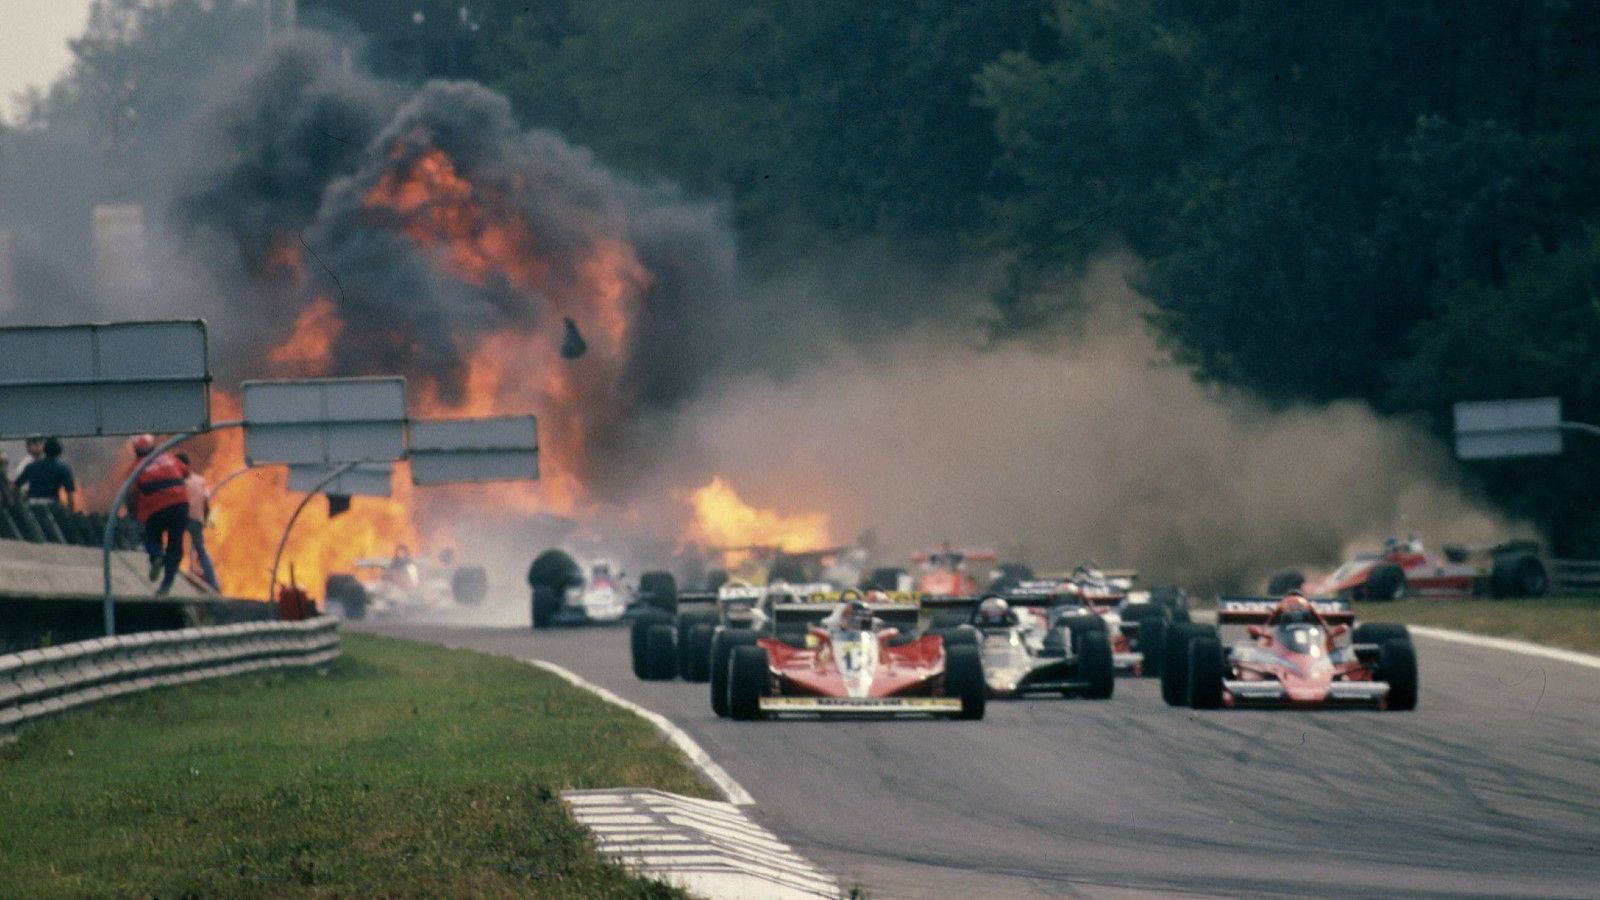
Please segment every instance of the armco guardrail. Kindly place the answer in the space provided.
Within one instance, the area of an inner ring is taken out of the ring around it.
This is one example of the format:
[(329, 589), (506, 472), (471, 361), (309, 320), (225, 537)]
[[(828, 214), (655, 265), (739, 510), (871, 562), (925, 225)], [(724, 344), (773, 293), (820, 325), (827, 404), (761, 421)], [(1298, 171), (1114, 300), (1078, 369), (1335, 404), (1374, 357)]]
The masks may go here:
[(340, 655), (340, 640), (337, 619), (323, 617), (299, 622), (263, 622), (143, 633), (85, 641), (0, 656), (0, 742), (13, 735), (19, 724), (83, 705), (161, 686), (167, 686), (273, 668), (322, 666)]
[(1600, 561), (1551, 559), (1551, 581), (1555, 593), (1574, 595), (1600, 595)]

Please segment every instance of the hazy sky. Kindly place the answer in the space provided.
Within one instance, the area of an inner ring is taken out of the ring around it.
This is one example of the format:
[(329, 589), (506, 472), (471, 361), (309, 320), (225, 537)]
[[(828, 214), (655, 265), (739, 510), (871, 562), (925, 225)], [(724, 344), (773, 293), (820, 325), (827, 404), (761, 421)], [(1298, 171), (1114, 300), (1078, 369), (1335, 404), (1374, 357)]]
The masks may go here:
[(0, 115), (9, 120), (15, 112), (12, 96), (31, 85), (46, 86), (59, 75), (71, 60), (66, 41), (83, 33), (92, 0), (0, 0)]

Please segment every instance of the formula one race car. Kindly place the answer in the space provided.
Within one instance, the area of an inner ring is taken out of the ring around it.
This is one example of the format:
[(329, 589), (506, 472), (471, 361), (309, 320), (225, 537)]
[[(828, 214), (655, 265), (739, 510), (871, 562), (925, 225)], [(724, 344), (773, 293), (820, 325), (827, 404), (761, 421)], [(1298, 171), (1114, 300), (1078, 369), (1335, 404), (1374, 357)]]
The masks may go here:
[(596, 558), (581, 566), (571, 554), (553, 548), (540, 554), (529, 567), (528, 580), (531, 590), (531, 619), (534, 630), (560, 625), (613, 624), (627, 622), (649, 609), (674, 613), (677, 599), (676, 581), (669, 572), (657, 571), (643, 573), (636, 589), (625, 581), (623, 573), (607, 559)]
[(954, 628), (935, 630), (948, 646), (971, 642), (980, 648), (990, 697), (1013, 698), (1045, 692), (1091, 699), (1110, 699), (1115, 683), (1112, 649), (1105, 621), (1091, 609), (1062, 593), (1058, 582), (1020, 582), (1004, 594), (990, 594), (982, 598), (929, 598), (923, 601), (937, 624), (946, 625), (954, 618), (961, 623)]
[(1418, 677), (1415, 650), (1404, 624), (1365, 624), (1350, 631), (1354, 619), (1349, 600), (1311, 600), (1293, 591), (1279, 601), (1271, 598), (1220, 598), (1218, 624), (1246, 623), (1250, 639), (1224, 648), (1213, 625), (1175, 624), (1167, 634), (1167, 656), (1162, 677), (1163, 699), (1170, 705), (1206, 709), (1257, 706), (1312, 708), (1339, 706), (1368, 706), (1383, 710), (1412, 710), (1417, 703)]
[(1063, 590), (1091, 608), (1105, 620), (1111, 637), (1116, 670), (1121, 673), (1153, 677), (1159, 676), (1163, 637), (1170, 622), (1189, 622), (1187, 596), (1179, 587), (1163, 586), (1146, 591), (1132, 589), (1138, 574), (1135, 570), (1101, 570), (1091, 562), (1076, 566), (1063, 582)]
[(471, 605), (484, 601), (488, 591), (487, 572), (482, 566), (457, 566), (451, 550), (442, 551), (436, 560), (413, 557), (402, 544), (391, 557), (360, 558), (354, 562), (351, 572), (330, 574), (325, 583), (325, 606), (330, 613), (351, 620), (364, 619), (367, 615), (417, 610), (436, 609), (455, 604)]
[(1367, 601), (1397, 600), (1409, 596), (1440, 597), (1535, 597), (1545, 595), (1549, 585), (1548, 573), (1539, 558), (1537, 543), (1523, 541), (1487, 546), (1445, 545), (1443, 559), (1429, 554), (1415, 537), (1387, 540), (1382, 553), (1359, 554), (1326, 577), (1307, 582), (1298, 571), (1288, 570), (1274, 574), (1267, 588), (1271, 595), (1297, 589), (1309, 597), (1336, 597)]
[[(947, 543), (939, 549), (915, 553), (910, 559), (919, 566), (917, 573), (910, 577), (910, 589), (916, 593), (931, 596), (971, 597), (979, 593), (979, 582), (966, 569), (967, 564), (977, 562), (996, 562), (999, 556), (992, 550), (955, 550)], [(882, 590), (893, 590), (901, 585), (877, 584)], [(880, 570), (876, 574), (896, 570)]]
[[(915, 636), (889, 624), (875, 613), (906, 605), (866, 603), (859, 591), (850, 590), (833, 607), (821, 604), (774, 604), (778, 627), (772, 637), (741, 629), (725, 629), (717, 635), (713, 653), (712, 706), (717, 715), (746, 720), (793, 714), (893, 716), (918, 715), (981, 719), (985, 713), (986, 688), (979, 648), (969, 645), (947, 645), (938, 633)], [(809, 622), (803, 640), (794, 640), (784, 621), (792, 616)]]

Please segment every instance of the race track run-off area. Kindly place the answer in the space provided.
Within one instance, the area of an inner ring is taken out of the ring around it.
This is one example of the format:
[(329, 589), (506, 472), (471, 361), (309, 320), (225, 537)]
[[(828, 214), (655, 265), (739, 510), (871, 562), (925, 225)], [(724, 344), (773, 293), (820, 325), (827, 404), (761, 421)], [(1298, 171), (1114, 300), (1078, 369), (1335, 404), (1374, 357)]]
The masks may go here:
[(1215, 895), (1346, 896), (1594, 896), (1600, 868), (1600, 700), (1600, 671), (1572, 663), (1417, 635), (1422, 685), (1419, 707), (1412, 713), (1249, 711), (1196, 712), (1164, 706), (1155, 680), (1120, 679), (1110, 702), (1045, 699), (992, 703), (982, 722), (936, 721), (731, 722), (712, 715), (704, 685), (636, 681), (629, 667), (625, 629), (467, 628), (391, 620), (359, 626), (386, 634), (554, 663), (669, 720), (693, 738), (755, 801), (751, 817), (849, 888), (862, 887), (870, 897)]

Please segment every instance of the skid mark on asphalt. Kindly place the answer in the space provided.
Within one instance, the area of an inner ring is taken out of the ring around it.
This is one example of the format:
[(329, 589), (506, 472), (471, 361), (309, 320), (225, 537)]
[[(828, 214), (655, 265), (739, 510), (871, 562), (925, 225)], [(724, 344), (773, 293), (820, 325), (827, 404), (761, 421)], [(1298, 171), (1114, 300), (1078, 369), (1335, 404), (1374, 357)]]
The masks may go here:
[(778, 900), (809, 900), (840, 897), (838, 883), (772, 834), (749, 819), (740, 808), (729, 803), (691, 798), (655, 790), (613, 789), (562, 792), (561, 796), (571, 809), (575, 819), (594, 834), (599, 850), (641, 873), (678, 886), (698, 896), (712, 898), (774, 898)]

